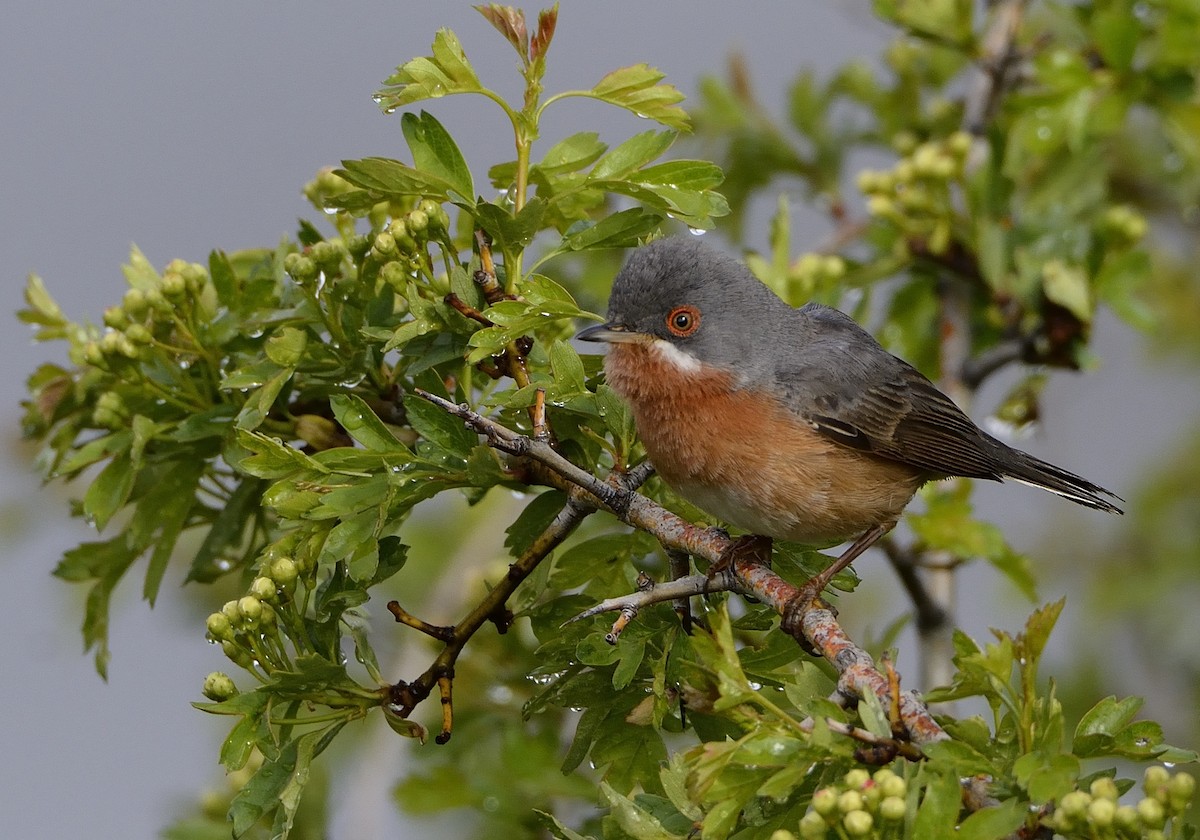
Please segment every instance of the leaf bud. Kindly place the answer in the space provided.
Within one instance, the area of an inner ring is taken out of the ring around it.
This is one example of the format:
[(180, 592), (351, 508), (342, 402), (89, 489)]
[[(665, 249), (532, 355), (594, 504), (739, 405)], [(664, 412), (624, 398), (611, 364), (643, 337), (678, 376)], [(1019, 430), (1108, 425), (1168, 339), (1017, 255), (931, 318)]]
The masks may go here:
[(869, 812), (858, 810), (846, 814), (843, 818), (843, 826), (850, 837), (866, 837), (870, 835), (873, 828), (873, 820)]
[(262, 602), (257, 598), (251, 595), (247, 595), (238, 600), (237, 606), (245, 624), (252, 627), (257, 625), (262, 615)]
[(298, 576), (298, 571), (296, 563), (288, 557), (280, 557), (272, 562), (270, 569), (270, 576), (277, 586), (286, 590), (294, 585)]
[(105, 325), (115, 330), (120, 330), (129, 323), (126, 313), (122, 307), (118, 306), (110, 306), (105, 309), (103, 315), (103, 321)]
[(348, 252), (354, 260), (359, 261), (365, 256), (370, 247), (370, 240), (366, 235), (360, 234), (355, 234), (346, 239), (346, 248)]
[(890, 775), (879, 779), (879, 775), (885, 771), (879, 771), (876, 775), (876, 781), (879, 786), (884, 797), (897, 797), (903, 800), (907, 795), (907, 784), (904, 778), (889, 771)]
[(99, 341), (99, 346), (103, 354), (107, 356), (117, 355), (119, 352), (119, 345), (121, 336), (119, 333), (110, 331), (105, 333)]
[(145, 314), (148, 308), (148, 303), (145, 292), (137, 288), (131, 288), (126, 291), (123, 297), (123, 307), (129, 316), (135, 318), (140, 318)]
[(252, 581), (249, 591), (252, 596), (264, 602), (274, 601), (278, 595), (276, 584), (273, 580), (267, 577), (259, 576)]
[(104, 361), (104, 354), (98, 341), (92, 341), (88, 342), (84, 347), (83, 352), (83, 360), (89, 365), (96, 367), (102, 366)]
[(145, 293), (147, 303), (152, 311), (161, 314), (168, 314), (173, 311), (173, 307), (160, 289), (151, 289)]
[(946, 140), (945, 144), (947, 151), (961, 159), (965, 157), (970, 151), (974, 141), (972, 135), (965, 131), (959, 130), (951, 134)]
[(1139, 818), (1145, 827), (1155, 829), (1161, 829), (1165, 824), (1166, 815), (1163, 805), (1156, 799), (1147, 797), (1142, 799), (1137, 803), (1136, 808)]
[(1170, 775), (1166, 768), (1159, 765), (1151, 765), (1145, 770), (1143, 780), (1143, 789), (1146, 794), (1157, 799), (1161, 802), (1166, 802), (1166, 787), (1170, 780)]
[(429, 226), (429, 217), (427, 213), (418, 209), (410, 212), (406, 217), (406, 221), (409, 232), (415, 237), (420, 238), (426, 231)]
[(830, 787), (826, 787), (818, 790), (812, 796), (811, 803), (814, 811), (822, 816), (829, 816), (836, 812), (838, 805), (838, 795), (836, 790)]
[(285, 256), (283, 266), (285, 271), (297, 282), (302, 284), (312, 280), (317, 276), (318, 270), (315, 262), (307, 256), (299, 252), (293, 252)]
[(880, 803), (879, 808), (879, 812), (881, 819), (891, 822), (898, 822), (904, 819), (906, 814), (906, 804), (905, 799), (899, 796), (886, 796)]
[(846, 790), (838, 797), (837, 804), (838, 809), (842, 814), (846, 814), (863, 809), (865, 804), (862, 794), (856, 790)]
[(162, 293), (169, 299), (181, 299), (187, 292), (187, 284), (184, 278), (179, 272), (169, 271), (163, 275), (162, 282)]
[(386, 263), (381, 267), (379, 275), (381, 279), (397, 293), (402, 293), (410, 279), (410, 275), (406, 266), (398, 260), (393, 260)]
[(785, 829), (776, 829), (770, 836), (769, 840), (797, 840), (796, 835), (790, 831)]
[(1102, 798), (1115, 802), (1119, 797), (1119, 791), (1115, 782), (1111, 777), (1103, 776), (1093, 780), (1090, 786), (1090, 793), (1095, 798)]
[(397, 252), (397, 244), (395, 239), (391, 233), (384, 232), (377, 235), (374, 240), (373, 249), (379, 256), (391, 256)]
[(871, 778), (870, 773), (866, 770), (862, 768), (856, 768), (847, 772), (843, 778), (844, 785), (848, 788), (854, 790), (861, 790)]
[(253, 658), (247, 650), (234, 642), (226, 640), (222, 642), (222, 650), (227, 657), (236, 664), (244, 668), (250, 668), (253, 664)]
[(139, 323), (135, 323), (128, 326), (125, 331), (125, 334), (134, 344), (144, 346), (150, 344), (153, 340), (153, 336), (148, 328)]
[(230, 600), (223, 605), (220, 612), (226, 617), (232, 627), (237, 628), (241, 626), (243, 621), (241, 613), (238, 606), (238, 602), (234, 600)]
[(231, 678), (223, 672), (211, 672), (204, 680), (202, 691), (205, 697), (216, 702), (220, 702), (230, 699), (238, 694), (236, 686)]
[(1091, 796), (1084, 792), (1076, 790), (1067, 793), (1061, 798), (1058, 810), (1070, 821), (1081, 821), (1086, 817), (1087, 809), (1091, 802)]
[(1140, 820), (1136, 808), (1130, 805), (1122, 805), (1117, 808), (1113, 820), (1115, 828), (1122, 833), (1131, 834), (1137, 833), (1140, 825)]
[(1173, 776), (1168, 783), (1167, 788), (1171, 807), (1174, 812), (1180, 813), (1187, 808), (1191, 801), (1196, 789), (1196, 778), (1188, 772), (1182, 771)]
[(821, 816), (814, 811), (808, 811), (799, 822), (800, 836), (804, 840), (821, 840), (826, 837), (828, 828), (827, 824)]
[(141, 348), (124, 333), (119, 333), (117, 343), (118, 352), (123, 356), (131, 360), (137, 359), (141, 354)]
[(1105, 798), (1100, 798), (1092, 801), (1087, 810), (1088, 819), (1091, 824), (1102, 829), (1108, 829), (1113, 825), (1116, 809), (1115, 801)]
[(234, 637), (234, 632), (233, 627), (227, 615), (223, 612), (216, 612), (209, 615), (206, 622), (207, 633), (216, 641), (232, 641)]
[(262, 613), (259, 621), (260, 627), (269, 629), (275, 627), (277, 623), (277, 613), (270, 603), (264, 601), (261, 603)]

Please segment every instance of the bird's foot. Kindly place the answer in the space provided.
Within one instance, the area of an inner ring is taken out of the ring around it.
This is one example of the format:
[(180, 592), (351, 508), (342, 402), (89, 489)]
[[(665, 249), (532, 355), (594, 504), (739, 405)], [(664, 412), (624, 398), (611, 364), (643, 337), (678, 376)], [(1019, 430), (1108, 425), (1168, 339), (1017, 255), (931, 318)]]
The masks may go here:
[(820, 657), (821, 653), (808, 639), (803, 632), (802, 624), (805, 614), (815, 606), (829, 610), (835, 617), (838, 611), (821, 598), (825, 583), (819, 575), (803, 584), (786, 604), (782, 612), (781, 629), (795, 639), (805, 653), (815, 657)]
[(733, 569), (739, 562), (753, 562), (769, 566), (771, 561), (772, 538), (763, 536), (751, 535), (744, 535), (734, 540), (708, 569), (706, 575), (709, 580)]

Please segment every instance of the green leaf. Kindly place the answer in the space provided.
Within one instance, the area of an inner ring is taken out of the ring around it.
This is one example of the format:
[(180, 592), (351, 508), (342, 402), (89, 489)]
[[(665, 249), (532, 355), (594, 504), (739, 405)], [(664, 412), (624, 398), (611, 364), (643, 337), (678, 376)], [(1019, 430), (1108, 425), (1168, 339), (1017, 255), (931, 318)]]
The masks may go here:
[(386, 114), (421, 100), (459, 93), (477, 92), (483, 89), (455, 34), (448, 29), (441, 29), (436, 33), (432, 48), (432, 56), (414, 59), (401, 66), (384, 81), (384, 86), (375, 95), (375, 101)]
[(584, 367), (578, 354), (569, 343), (556, 340), (551, 346), (548, 354), (551, 366), (560, 395), (586, 392)]
[(49, 293), (40, 277), (32, 273), (28, 277), (24, 293), (25, 300), (30, 308), (19, 313), (22, 321), (30, 323), (53, 327), (65, 327), (69, 322), (59, 306)]
[(1042, 268), (1043, 290), (1047, 298), (1067, 309), (1084, 323), (1089, 323), (1093, 317), (1094, 303), (1087, 276), (1081, 267), (1066, 264), (1061, 259), (1048, 261)]
[(594, 132), (582, 132), (570, 136), (553, 145), (534, 168), (543, 175), (549, 177), (562, 175), (579, 171), (597, 160), (607, 148), (599, 139), (599, 135)]
[(564, 236), (557, 250), (561, 252), (613, 248), (626, 248), (634, 246), (658, 227), (663, 216), (639, 207), (624, 210), (606, 217), (594, 224), (582, 223), (572, 226)]
[(227, 550), (238, 546), (245, 535), (247, 524), (259, 514), (259, 508), (266, 483), (259, 479), (243, 478), (234, 489), (212, 523), (192, 562), (185, 582), (195, 581), (209, 583), (227, 572), (217, 560)]
[(545, 200), (535, 197), (529, 201), (515, 217), (503, 208), (490, 202), (479, 201), (471, 211), (477, 222), (492, 238), (497, 247), (520, 249), (528, 245), (539, 230), (546, 207)]
[(669, 832), (662, 824), (657, 817), (614, 789), (611, 785), (601, 781), (601, 792), (611, 808), (611, 814), (625, 834), (635, 840), (685, 840), (684, 836)]
[(673, 85), (658, 84), (666, 75), (644, 63), (616, 70), (608, 74), (589, 91), (584, 94), (631, 111), (641, 117), (652, 119), (671, 128), (688, 131), (690, 125), (688, 114), (677, 105), (685, 98)]
[(83, 511), (85, 516), (93, 520), (98, 531), (102, 531), (114, 514), (126, 503), (133, 488), (137, 472), (129, 450), (114, 456), (88, 488), (83, 498)]
[(651, 130), (635, 135), (614, 148), (598, 160), (588, 176), (588, 181), (610, 181), (622, 179), (659, 157), (670, 147), (678, 135), (674, 132), (660, 132)]
[(984, 808), (969, 815), (958, 827), (955, 837), (959, 840), (993, 840), (997, 838), (1011, 836), (1024, 822), (1028, 811), (1025, 804), (1013, 798), (996, 806)]
[(284, 326), (277, 329), (264, 343), (264, 351), (268, 359), (280, 367), (290, 369), (295, 367), (303, 356), (307, 341), (307, 332), (294, 327)]
[(929, 840), (951, 840), (956, 837), (955, 829), (961, 805), (961, 793), (957, 777), (953, 775), (926, 773), (927, 783), (924, 790), (924, 795), (912, 825), (911, 836)]
[(505, 547), (509, 549), (511, 556), (518, 557), (525, 553), (532, 545), (534, 541), (550, 524), (557, 516), (567, 501), (565, 494), (555, 490), (550, 490), (539, 495), (526, 506), (506, 531)]
[[(442, 200), (449, 200), (453, 185), (433, 174), (425, 172), (393, 159), (373, 157), (356, 160), (342, 160), (342, 168), (334, 172), (347, 181), (368, 191), (372, 197), (372, 201), (396, 197), (426, 196)], [(338, 196), (330, 196), (330, 205), (340, 206)]]
[(330, 405), (336, 419), (354, 439), (371, 451), (390, 452), (408, 452), (407, 448), (398, 440), (364, 400), (353, 394), (335, 394), (330, 399)]
[(415, 168), (425, 173), (435, 176), (446, 183), (463, 201), (472, 202), (475, 196), (472, 177), (468, 166), (459, 148), (447, 130), (430, 114), (422, 110), (419, 115), (405, 113), (401, 119), (402, 130), (412, 154)]
[[(143, 586), (143, 596), (153, 608), (168, 563), (177, 541), (193, 509), (198, 503), (196, 497), (199, 482), (205, 471), (206, 462), (198, 459), (187, 462), (172, 462), (162, 474), (151, 492), (139, 499), (131, 525), (131, 531), (145, 530), (145, 542), (154, 542)], [(150, 532), (156, 532), (156, 536), (151, 539)]]
[(463, 421), (453, 416), (419, 396), (413, 395), (405, 395), (404, 402), (407, 418), (411, 427), (430, 443), (465, 460), (479, 441), (478, 435), (464, 425)]

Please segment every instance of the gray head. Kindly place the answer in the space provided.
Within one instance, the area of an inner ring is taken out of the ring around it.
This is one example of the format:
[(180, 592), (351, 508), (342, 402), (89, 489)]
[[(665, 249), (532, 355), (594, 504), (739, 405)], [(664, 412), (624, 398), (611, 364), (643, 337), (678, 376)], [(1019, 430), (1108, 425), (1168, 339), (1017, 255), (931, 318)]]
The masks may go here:
[(747, 367), (773, 343), (771, 328), (793, 311), (749, 271), (740, 261), (691, 236), (658, 240), (636, 250), (614, 280), (605, 324), (584, 330), (578, 336), (581, 340), (632, 343), (662, 340), (699, 362), (745, 373)]

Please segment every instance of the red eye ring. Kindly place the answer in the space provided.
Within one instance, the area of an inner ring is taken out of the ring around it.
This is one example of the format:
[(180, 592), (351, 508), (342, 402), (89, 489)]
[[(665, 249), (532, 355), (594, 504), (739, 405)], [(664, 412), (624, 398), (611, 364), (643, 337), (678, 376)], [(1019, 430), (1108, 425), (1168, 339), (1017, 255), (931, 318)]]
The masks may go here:
[(678, 337), (687, 337), (695, 333), (700, 326), (701, 316), (700, 312), (696, 307), (689, 305), (682, 305), (671, 310), (666, 319), (666, 327), (674, 335)]

